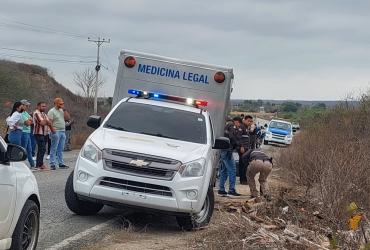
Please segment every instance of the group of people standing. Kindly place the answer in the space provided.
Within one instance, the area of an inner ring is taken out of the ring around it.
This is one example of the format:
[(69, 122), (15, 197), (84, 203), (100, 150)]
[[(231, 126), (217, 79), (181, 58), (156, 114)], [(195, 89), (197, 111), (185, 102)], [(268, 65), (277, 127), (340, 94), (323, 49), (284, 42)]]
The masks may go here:
[[(29, 111), (31, 103), (27, 100), (18, 101), (14, 103), (11, 113), (6, 119), (7, 127), (7, 133), (6, 140), (10, 143), (22, 146), (27, 151), (28, 161), (32, 170), (48, 170), (49, 168), (44, 162), (44, 158), (46, 151), (46, 145), (49, 144), (50, 156), (50, 169), (55, 171), (57, 167), (63, 169), (70, 168), (64, 163), (63, 154), (66, 144), (66, 139), (68, 142), (71, 138), (66, 138), (66, 128), (68, 130), (67, 135), (70, 135), (70, 129), (73, 122), (68, 111), (64, 107), (64, 101), (60, 98), (54, 98), (54, 107), (52, 108), (46, 113), (47, 107), (47, 103), (43, 101), (37, 103), (36, 110), (30, 114)], [(36, 162), (34, 161), (33, 154), (34, 149), (32, 143), (33, 138), (35, 140), (37, 147)], [(67, 143), (67, 149), (70, 149)]]
[[(224, 136), (230, 139), (230, 149), (221, 151), (220, 178), (219, 189), (218, 194), (222, 196), (242, 196), (235, 190), (236, 182), (236, 164), (233, 156), (233, 152), (237, 152), (239, 156), (239, 170), (240, 184), (249, 186), (252, 198), (258, 197), (259, 193), (264, 197), (269, 198), (267, 182), (267, 178), (272, 170), (272, 158), (267, 155), (259, 149), (256, 149), (257, 127), (252, 116), (249, 115), (236, 116), (232, 119), (228, 118), (224, 131)], [(257, 190), (255, 181), (255, 177), (259, 172), (260, 191)], [(229, 180), (229, 191), (226, 193), (225, 184), (228, 178)]]

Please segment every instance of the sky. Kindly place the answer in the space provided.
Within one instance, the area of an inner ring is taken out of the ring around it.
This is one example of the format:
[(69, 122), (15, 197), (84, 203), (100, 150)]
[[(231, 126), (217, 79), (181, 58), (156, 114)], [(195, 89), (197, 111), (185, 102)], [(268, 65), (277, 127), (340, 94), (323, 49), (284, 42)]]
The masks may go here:
[(370, 8), (370, 1), (360, 0), (353, 1), (343, 0), (234, 0), (227, 1), (215, 0), (108, 0), (102, 1), (80, 0), (2, 0), (0, 11), (0, 58), (40, 65), (47, 68), (58, 81), (76, 93), (80, 90), (73, 84), (73, 73), (95, 66), (96, 54), (96, 44), (88, 41), (88, 37), (95, 38), (99, 36), (111, 41), (102, 45), (101, 60), (103, 66), (100, 72), (106, 82), (100, 93), (104, 97), (112, 96), (118, 67), (118, 56), (122, 48), (182, 59), (232, 67), (235, 75), (234, 90), (231, 98), (238, 99), (320, 100), (333, 100), (344, 99), (349, 95), (354, 96), (368, 90), (370, 83), (370, 16), (367, 12)]

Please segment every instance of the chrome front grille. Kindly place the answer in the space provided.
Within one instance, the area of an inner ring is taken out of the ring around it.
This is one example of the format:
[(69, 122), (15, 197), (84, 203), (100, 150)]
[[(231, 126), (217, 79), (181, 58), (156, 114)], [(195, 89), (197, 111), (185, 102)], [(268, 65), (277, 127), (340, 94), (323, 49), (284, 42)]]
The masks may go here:
[(158, 179), (167, 180), (172, 180), (181, 165), (181, 162), (171, 159), (141, 154), (130, 152), (115, 150), (107, 149), (103, 151), (104, 168), (109, 171), (117, 172), (125, 174), (138, 176), (142, 177)]
[(156, 195), (163, 196), (172, 197), (173, 195), (170, 189), (170, 188), (163, 186), (133, 181), (121, 179), (109, 177), (105, 177), (100, 181), (99, 185), (118, 189), (131, 191), (140, 193)]
[(272, 133), (272, 138), (276, 139), (285, 140), (285, 135), (278, 134), (274, 133)]
[(108, 160), (104, 160), (107, 167), (115, 170), (129, 173), (142, 176), (148, 176), (161, 178), (168, 179), (172, 179), (175, 173), (175, 171), (163, 169), (154, 168), (146, 167), (138, 167), (127, 163)]

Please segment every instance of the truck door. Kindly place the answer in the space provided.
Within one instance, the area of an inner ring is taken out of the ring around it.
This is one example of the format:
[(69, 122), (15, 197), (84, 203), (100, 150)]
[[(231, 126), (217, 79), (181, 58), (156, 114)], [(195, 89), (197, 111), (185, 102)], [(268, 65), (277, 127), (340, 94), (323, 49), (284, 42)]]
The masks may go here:
[[(219, 166), (220, 156), (220, 151), (218, 150), (212, 149), (212, 153), (211, 157), (213, 165), (213, 167), (212, 171), (213, 171), (211, 180), (210, 185), (215, 186), (218, 170)], [(212, 147), (215, 143), (214, 130), (211, 117), (209, 115), (209, 119), (211, 131), (211, 137)]]

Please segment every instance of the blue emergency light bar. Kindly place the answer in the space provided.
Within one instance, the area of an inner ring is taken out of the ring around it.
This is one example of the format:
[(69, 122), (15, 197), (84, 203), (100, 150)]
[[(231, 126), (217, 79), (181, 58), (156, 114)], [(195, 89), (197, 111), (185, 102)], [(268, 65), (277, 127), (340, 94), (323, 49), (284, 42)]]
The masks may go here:
[(208, 102), (203, 100), (195, 100), (191, 98), (180, 97), (178, 96), (167, 95), (159, 93), (150, 92), (146, 91), (131, 89), (129, 89), (128, 92), (129, 94), (134, 95), (137, 97), (150, 98), (160, 99), (172, 101), (176, 102), (185, 103), (189, 105), (197, 106), (202, 106), (204, 107), (208, 105)]

